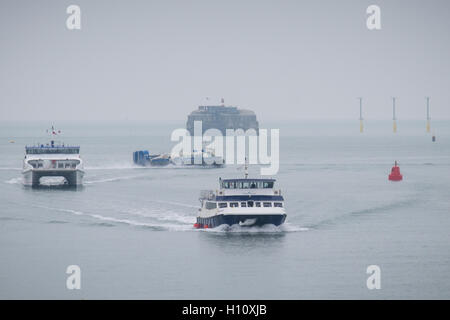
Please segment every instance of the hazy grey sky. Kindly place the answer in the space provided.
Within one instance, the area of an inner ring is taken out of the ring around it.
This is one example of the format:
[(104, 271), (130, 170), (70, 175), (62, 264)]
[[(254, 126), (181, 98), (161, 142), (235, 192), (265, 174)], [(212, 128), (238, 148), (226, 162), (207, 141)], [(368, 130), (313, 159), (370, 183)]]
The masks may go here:
[[(35, 1), (0, 0), (0, 120), (40, 119), (63, 120), (67, 119), (181, 121), (208, 96), (217, 101), (224, 96), (226, 103), (254, 110), (260, 121), (314, 118), (358, 118), (358, 96), (365, 97), (364, 118), (391, 118), (391, 96), (398, 96), (398, 118), (425, 118), (425, 95), (431, 95), (432, 118), (450, 118), (450, 1), (383, 1), (379, 0), (327, 1), (308, 0), (276, 1), (254, 0), (106, 1)], [(74, 3), (81, 7), (82, 29), (71, 31), (66, 28), (66, 7)], [(366, 8), (372, 4), (381, 6), (381, 31), (369, 31), (366, 27)]]

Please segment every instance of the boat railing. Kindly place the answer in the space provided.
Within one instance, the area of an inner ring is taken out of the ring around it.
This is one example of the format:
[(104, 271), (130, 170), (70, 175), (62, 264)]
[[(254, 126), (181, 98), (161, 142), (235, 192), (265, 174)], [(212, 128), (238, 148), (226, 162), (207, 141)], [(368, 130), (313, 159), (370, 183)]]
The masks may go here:
[(79, 146), (46, 146), (42, 145), (40, 146), (25, 146), (26, 154), (79, 154), (80, 148)]

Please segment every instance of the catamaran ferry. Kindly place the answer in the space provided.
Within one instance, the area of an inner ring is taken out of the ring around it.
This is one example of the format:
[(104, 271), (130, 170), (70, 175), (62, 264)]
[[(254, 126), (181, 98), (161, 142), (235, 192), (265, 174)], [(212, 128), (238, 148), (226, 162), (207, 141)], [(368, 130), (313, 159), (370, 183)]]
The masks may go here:
[(281, 190), (274, 188), (276, 179), (256, 179), (248, 178), (247, 172), (244, 179), (219, 179), (219, 189), (215, 191), (211, 190), (202, 191), (200, 197), (201, 207), (194, 227), (199, 228), (213, 228), (223, 224), (230, 225), (238, 225), (246, 227), (257, 226), (262, 226), (268, 224), (272, 224), (276, 226), (283, 224), (286, 218), (286, 214), (284, 206), (284, 199), (281, 194)]
[[(67, 146), (63, 144), (55, 144), (55, 140), (51, 140), (49, 144), (42, 144), (35, 146), (26, 146), (25, 149), (26, 153), (23, 162), (23, 181), (25, 185), (38, 186), (42, 177), (61, 177), (65, 178), (65, 184), (71, 186), (81, 185), (84, 174), (82, 158), (79, 156), (80, 146)], [(56, 133), (52, 126), (52, 134), (56, 136)]]

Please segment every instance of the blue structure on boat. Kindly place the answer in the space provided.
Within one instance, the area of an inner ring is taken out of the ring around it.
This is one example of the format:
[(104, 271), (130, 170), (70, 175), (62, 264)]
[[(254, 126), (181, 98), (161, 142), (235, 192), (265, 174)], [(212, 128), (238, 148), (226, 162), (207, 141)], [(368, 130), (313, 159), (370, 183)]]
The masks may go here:
[(169, 164), (170, 164), (170, 157), (167, 155), (161, 154), (157, 154), (151, 155), (147, 150), (143, 150), (141, 151), (137, 151), (133, 152), (133, 162), (138, 165), (145, 166), (165, 166)]

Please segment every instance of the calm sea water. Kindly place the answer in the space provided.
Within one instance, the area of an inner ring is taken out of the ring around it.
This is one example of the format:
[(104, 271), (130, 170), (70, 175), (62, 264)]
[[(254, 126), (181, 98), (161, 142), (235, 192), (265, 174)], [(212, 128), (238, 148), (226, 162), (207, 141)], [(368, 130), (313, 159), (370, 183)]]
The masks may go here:
[[(367, 123), (365, 134), (358, 134), (359, 123), (346, 121), (320, 123), (316, 122), (265, 125), (265, 128), (280, 128), (281, 166), (277, 179), (286, 199), (287, 223), (281, 227), (222, 230), (196, 230), (192, 228), (197, 212), (199, 189), (216, 188), (219, 177), (234, 177), (243, 175), (234, 165), (222, 169), (140, 168), (132, 164), (131, 155), (134, 150), (147, 149), (156, 152), (167, 152), (175, 144), (169, 140), (170, 131), (184, 124), (84, 124), (70, 123), (62, 125), (64, 142), (80, 145), (86, 171), (84, 187), (74, 190), (50, 187), (35, 189), (27, 188), (21, 185), (21, 168), (25, 145), (45, 140), (46, 123), (3, 123), (0, 128), (0, 298), (30, 298), (95, 299), (99, 298), (162, 299), (297, 299), (318, 298), (333, 299), (450, 298), (450, 122), (434, 122), (438, 140), (433, 144), (423, 121), (399, 123), (399, 133), (393, 135), (390, 121)], [(66, 267), (73, 264), (80, 265), (82, 274), (81, 290), (66, 290)], [(381, 290), (367, 290), (366, 267), (375, 264), (381, 267)], [(399, 161), (404, 181), (396, 183), (388, 182), (387, 177), (394, 160)], [(250, 172), (256, 175), (260, 170), (254, 166)]]

